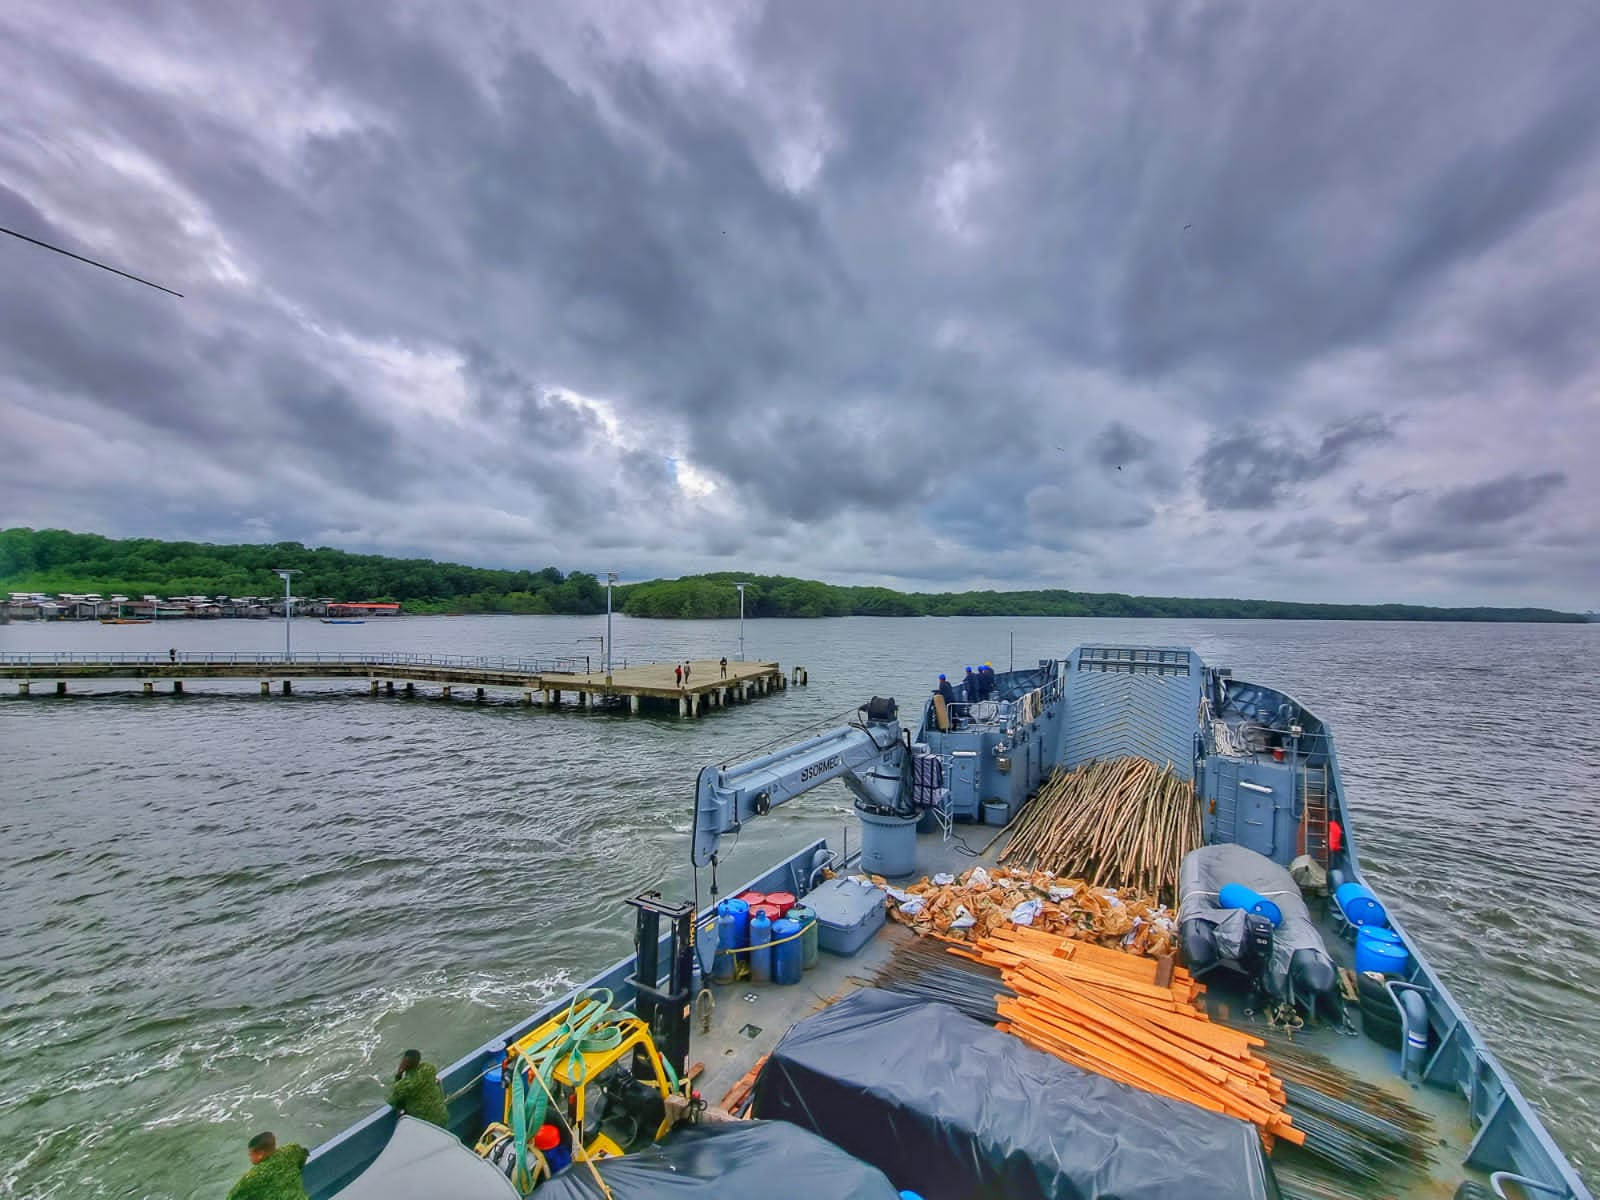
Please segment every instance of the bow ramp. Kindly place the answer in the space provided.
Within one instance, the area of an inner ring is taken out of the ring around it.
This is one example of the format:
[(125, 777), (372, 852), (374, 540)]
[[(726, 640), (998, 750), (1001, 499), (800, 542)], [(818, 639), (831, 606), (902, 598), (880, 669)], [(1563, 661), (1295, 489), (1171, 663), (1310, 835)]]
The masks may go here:
[(1194, 778), (1195, 738), (1204, 667), (1195, 651), (1178, 647), (1081, 646), (1068, 657), (1065, 685), (1066, 709), (1060, 762), (1069, 769), (1091, 760), (1110, 760), (1124, 756), (1135, 756), (1171, 766), (1181, 779)]

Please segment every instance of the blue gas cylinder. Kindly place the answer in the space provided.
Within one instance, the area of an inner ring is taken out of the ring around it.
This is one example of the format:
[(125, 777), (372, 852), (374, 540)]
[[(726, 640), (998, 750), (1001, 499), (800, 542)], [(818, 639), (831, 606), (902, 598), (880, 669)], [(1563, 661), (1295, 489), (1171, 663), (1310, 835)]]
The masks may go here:
[(717, 951), (713, 961), (712, 976), (714, 981), (720, 983), (731, 983), (735, 977), (737, 960), (736, 952), (742, 945), (740, 915), (731, 906), (741, 902), (726, 900), (717, 905)]
[(742, 899), (730, 898), (718, 905), (719, 912), (725, 909), (732, 918), (737, 940), (730, 944), (732, 948), (741, 949), (748, 945), (749, 904)]
[(801, 942), (803, 954), (803, 969), (809, 969), (817, 964), (819, 951), (819, 933), (814, 910), (803, 904), (796, 904), (787, 915), (788, 919), (798, 922), (804, 930)]
[(1231, 909), (1242, 909), (1253, 914), (1266, 917), (1275, 928), (1281, 924), (1282, 914), (1277, 904), (1248, 887), (1238, 883), (1230, 882), (1221, 888), (1218, 898), (1221, 907)]
[(1364, 926), (1359, 930), (1355, 950), (1355, 968), (1358, 973), (1371, 972), (1387, 975), (1403, 975), (1409, 966), (1409, 956), (1399, 935), (1386, 928), (1374, 926)]
[(750, 943), (749, 959), (751, 980), (756, 983), (770, 982), (772, 975), (772, 950), (768, 944), (772, 938), (773, 923), (765, 913), (757, 913), (750, 921), (749, 931)]
[(1387, 924), (1387, 917), (1382, 905), (1371, 891), (1363, 885), (1352, 881), (1342, 885), (1335, 893), (1335, 901), (1347, 920), (1354, 926), (1383, 926)]
[(775, 944), (772, 948), (774, 980), (781, 985), (791, 985), (800, 983), (804, 967), (804, 955), (802, 934), (803, 926), (796, 921), (785, 918), (772, 924), (772, 937)]

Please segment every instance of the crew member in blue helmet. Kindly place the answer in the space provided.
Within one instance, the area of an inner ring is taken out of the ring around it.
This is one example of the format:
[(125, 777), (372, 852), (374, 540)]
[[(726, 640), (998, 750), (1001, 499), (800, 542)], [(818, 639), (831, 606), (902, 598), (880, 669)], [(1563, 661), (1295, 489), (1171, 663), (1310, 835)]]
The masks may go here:
[(954, 702), (954, 690), (952, 686), (948, 681), (946, 675), (941, 673), (938, 678), (939, 681), (936, 690), (943, 698), (947, 706)]
[(979, 668), (980, 687), (985, 699), (990, 697), (996, 692), (996, 680), (993, 668), (990, 663), (986, 662)]
[(970, 703), (981, 699), (980, 682), (972, 667), (968, 665), (965, 670), (964, 684), (965, 688), (965, 699)]

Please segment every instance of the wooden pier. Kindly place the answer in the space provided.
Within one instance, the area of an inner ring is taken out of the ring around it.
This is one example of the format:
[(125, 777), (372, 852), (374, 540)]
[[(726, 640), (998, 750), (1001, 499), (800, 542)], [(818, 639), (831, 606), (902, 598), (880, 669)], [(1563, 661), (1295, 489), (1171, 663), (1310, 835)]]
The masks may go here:
[(44, 652), (0, 657), (0, 679), (16, 679), (20, 696), (34, 695), (35, 685), (52, 686), (53, 695), (68, 695), (70, 681), (117, 679), (139, 680), (148, 696), (161, 684), (182, 695), (186, 681), (205, 679), (249, 679), (259, 681), (261, 694), (292, 694), (294, 680), (362, 679), (372, 695), (417, 695), (418, 685), (437, 685), (443, 698), (453, 698), (455, 688), (471, 688), (475, 701), (486, 701), (489, 690), (520, 692), (522, 703), (556, 710), (569, 702), (579, 709), (625, 708), (636, 715), (645, 707), (675, 709), (680, 717), (696, 717), (710, 709), (746, 702), (806, 681), (805, 669), (796, 667), (788, 677), (777, 662), (728, 662), (725, 671), (718, 660), (691, 660), (688, 682), (677, 680), (674, 663), (655, 663), (584, 673), (567, 670), (569, 661), (397, 653), (310, 653), (293, 655), (222, 652), (129, 655)]

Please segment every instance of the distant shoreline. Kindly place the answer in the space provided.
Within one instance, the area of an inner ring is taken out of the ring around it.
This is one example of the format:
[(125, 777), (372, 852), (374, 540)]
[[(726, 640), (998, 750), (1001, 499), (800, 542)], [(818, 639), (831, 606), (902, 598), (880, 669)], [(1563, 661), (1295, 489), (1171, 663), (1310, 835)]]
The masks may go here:
[(253, 610), (247, 614), (168, 615), (161, 619), (260, 619), (262, 609), (282, 606), (283, 584), (276, 571), (290, 570), (297, 605), (399, 603), (404, 615), (602, 615), (608, 606), (621, 615), (673, 620), (843, 617), (1022, 617), (1226, 620), (1317, 620), (1434, 623), (1586, 623), (1592, 615), (1532, 607), (1335, 604), (1230, 598), (1164, 597), (1051, 589), (923, 594), (786, 577), (721, 572), (608, 586), (593, 573), (494, 569), (306, 547), (298, 543), (220, 545), (106, 537), (65, 531), (16, 528), (0, 531), (0, 592), (104, 597), (106, 606), (121, 593), (130, 609), (149, 608), (148, 594), (210, 609), (217, 597)]

